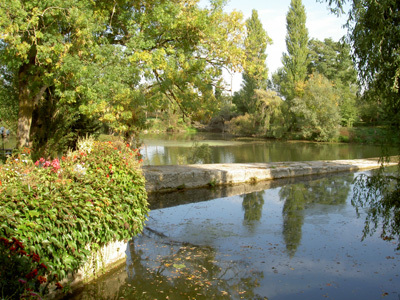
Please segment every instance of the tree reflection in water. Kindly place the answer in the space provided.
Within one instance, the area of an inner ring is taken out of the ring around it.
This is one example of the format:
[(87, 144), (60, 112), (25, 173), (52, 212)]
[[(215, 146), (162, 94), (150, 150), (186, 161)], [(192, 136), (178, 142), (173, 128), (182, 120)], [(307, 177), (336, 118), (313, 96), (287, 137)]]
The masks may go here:
[(359, 175), (354, 186), (354, 192), (351, 205), (355, 206), (358, 216), (360, 216), (360, 210), (365, 210), (367, 214), (366, 216), (362, 239), (364, 240), (368, 235), (372, 236), (377, 231), (380, 226), (381, 232), (380, 236), (384, 240), (390, 241), (397, 238), (397, 250), (400, 250), (400, 164), (395, 171), (394, 167), (389, 169), (382, 168), (373, 172), (371, 176), (364, 174)]
[(264, 202), (264, 197), (265, 191), (258, 191), (260, 192), (255, 192), (243, 195), (242, 198), (243, 198), (242, 207), (244, 211), (244, 223), (250, 230), (253, 229), (254, 231), (255, 224), (261, 219)]
[(354, 176), (353, 174), (345, 174), (342, 176), (331, 177), (331, 176), (317, 180), (283, 186), (279, 192), (280, 200), (284, 201), (283, 212), (283, 235), (287, 250), (290, 257), (294, 256), (301, 241), (305, 210), (309, 207), (315, 204), (334, 205), (345, 205), (348, 194), (349, 193)]
[(252, 292), (263, 277), (263, 272), (247, 270), (244, 262), (227, 260), (218, 256), (216, 251), (211, 247), (173, 241), (166, 236), (147, 228), (141, 236), (133, 239), (128, 244), (128, 251), (127, 270), (128, 276), (127, 283), (120, 288), (119, 297), (126, 299), (157, 299), (162, 294), (168, 299), (264, 299)]

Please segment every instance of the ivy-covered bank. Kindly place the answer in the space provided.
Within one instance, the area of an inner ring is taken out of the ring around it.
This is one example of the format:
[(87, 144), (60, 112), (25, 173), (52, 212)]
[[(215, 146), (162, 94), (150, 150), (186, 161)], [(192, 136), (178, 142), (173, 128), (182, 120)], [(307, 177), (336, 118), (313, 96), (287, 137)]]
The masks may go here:
[(11, 158), (5, 164), (0, 166), (0, 293), (2, 299), (39, 298), (53, 288), (64, 289), (61, 280), (82, 267), (94, 251), (112, 242), (128, 239), (142, 231), (148, 212), (147, 194), (145, 188), (145, 180), (141, 172), (139, 151), (122, 142), (97, 142), (89, 138), (79, 141), (78, 150), (70, 152), (60, 158), (50, 159), (41, 158), (35, 162), (31, 160), (28, 148)]

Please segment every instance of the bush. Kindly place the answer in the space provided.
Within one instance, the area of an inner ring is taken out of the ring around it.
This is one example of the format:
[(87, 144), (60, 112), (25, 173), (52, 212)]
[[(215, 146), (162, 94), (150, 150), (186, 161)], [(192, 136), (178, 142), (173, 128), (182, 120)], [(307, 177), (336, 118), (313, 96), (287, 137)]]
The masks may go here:
[(243, 115), (233, 118), (228, 124), (229, 129), (229, 133), (236, 135), (252, 136), (253, 134), (254, 136), (257, 131), (257, 130), (255, 122), (255, 116), (254, 116), (247, 113)]
[[(84, 264), (91, 252), (111, 242), (128, 239), (142, 231), (148, 211), (148, 206), (144, 178), (140, 170), (139, 153), (137, 149), (133, 149), (121, 142), (98, 142), (89, 139), (78, 141), (78, 150), (67, 154), (59, 159), (46, 159), (42, 158), (34, 163), (29, 158), (29, 149), (10, 158), (5, 165), (0, 166), (0, 237), (7, 239), (15, 238), (25, 246), (26, 251), (38, 255), (48, 267), (47, 282), (58, 282), (69, 274), (77, 271)], [(2, 281), (7, 274), (1, 273)]]

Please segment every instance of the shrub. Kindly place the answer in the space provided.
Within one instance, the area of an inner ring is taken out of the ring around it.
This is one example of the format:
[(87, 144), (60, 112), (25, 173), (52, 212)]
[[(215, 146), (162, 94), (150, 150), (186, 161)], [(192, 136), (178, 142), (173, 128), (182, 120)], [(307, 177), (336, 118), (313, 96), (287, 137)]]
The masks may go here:
[(255, 134), (257, 130), (255, 122), (255, 117), (252, 115), (246, 113), (245, 115), (239, 116), (232, 119), (228, 124), (229, 128), (229, 132), (232, 134), (237, 135), (251, 136)]
[(137, 149), (132, 149), (122, 142), (96, 142), (92, 140), (78, 142), (79, 149), (59, 158), (49, 159), (42, 158), (34, 163), (30, 160), (28, 151), (12, 156), (5, 165), (0, 166), (0, 237), (8, 239), (14, 237), (23, 243), (27, 251), (37, 254), (49, 268), (48, 282), (57, 282), (77, 270), (84, 264), (91, 252), (108, 243), (128, 239), (142, 231), (148, 211), (148, 206), (144, 178), (140, 170), (139, 153)]

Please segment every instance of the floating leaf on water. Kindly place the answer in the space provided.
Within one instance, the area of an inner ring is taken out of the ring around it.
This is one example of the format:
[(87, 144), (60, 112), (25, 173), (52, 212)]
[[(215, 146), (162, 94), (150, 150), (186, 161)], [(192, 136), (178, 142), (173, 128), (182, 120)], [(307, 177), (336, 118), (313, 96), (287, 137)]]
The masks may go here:
[(181, 269), (187, 267), (183, 264), (173, 264), (173, 267), (177, 269)]

